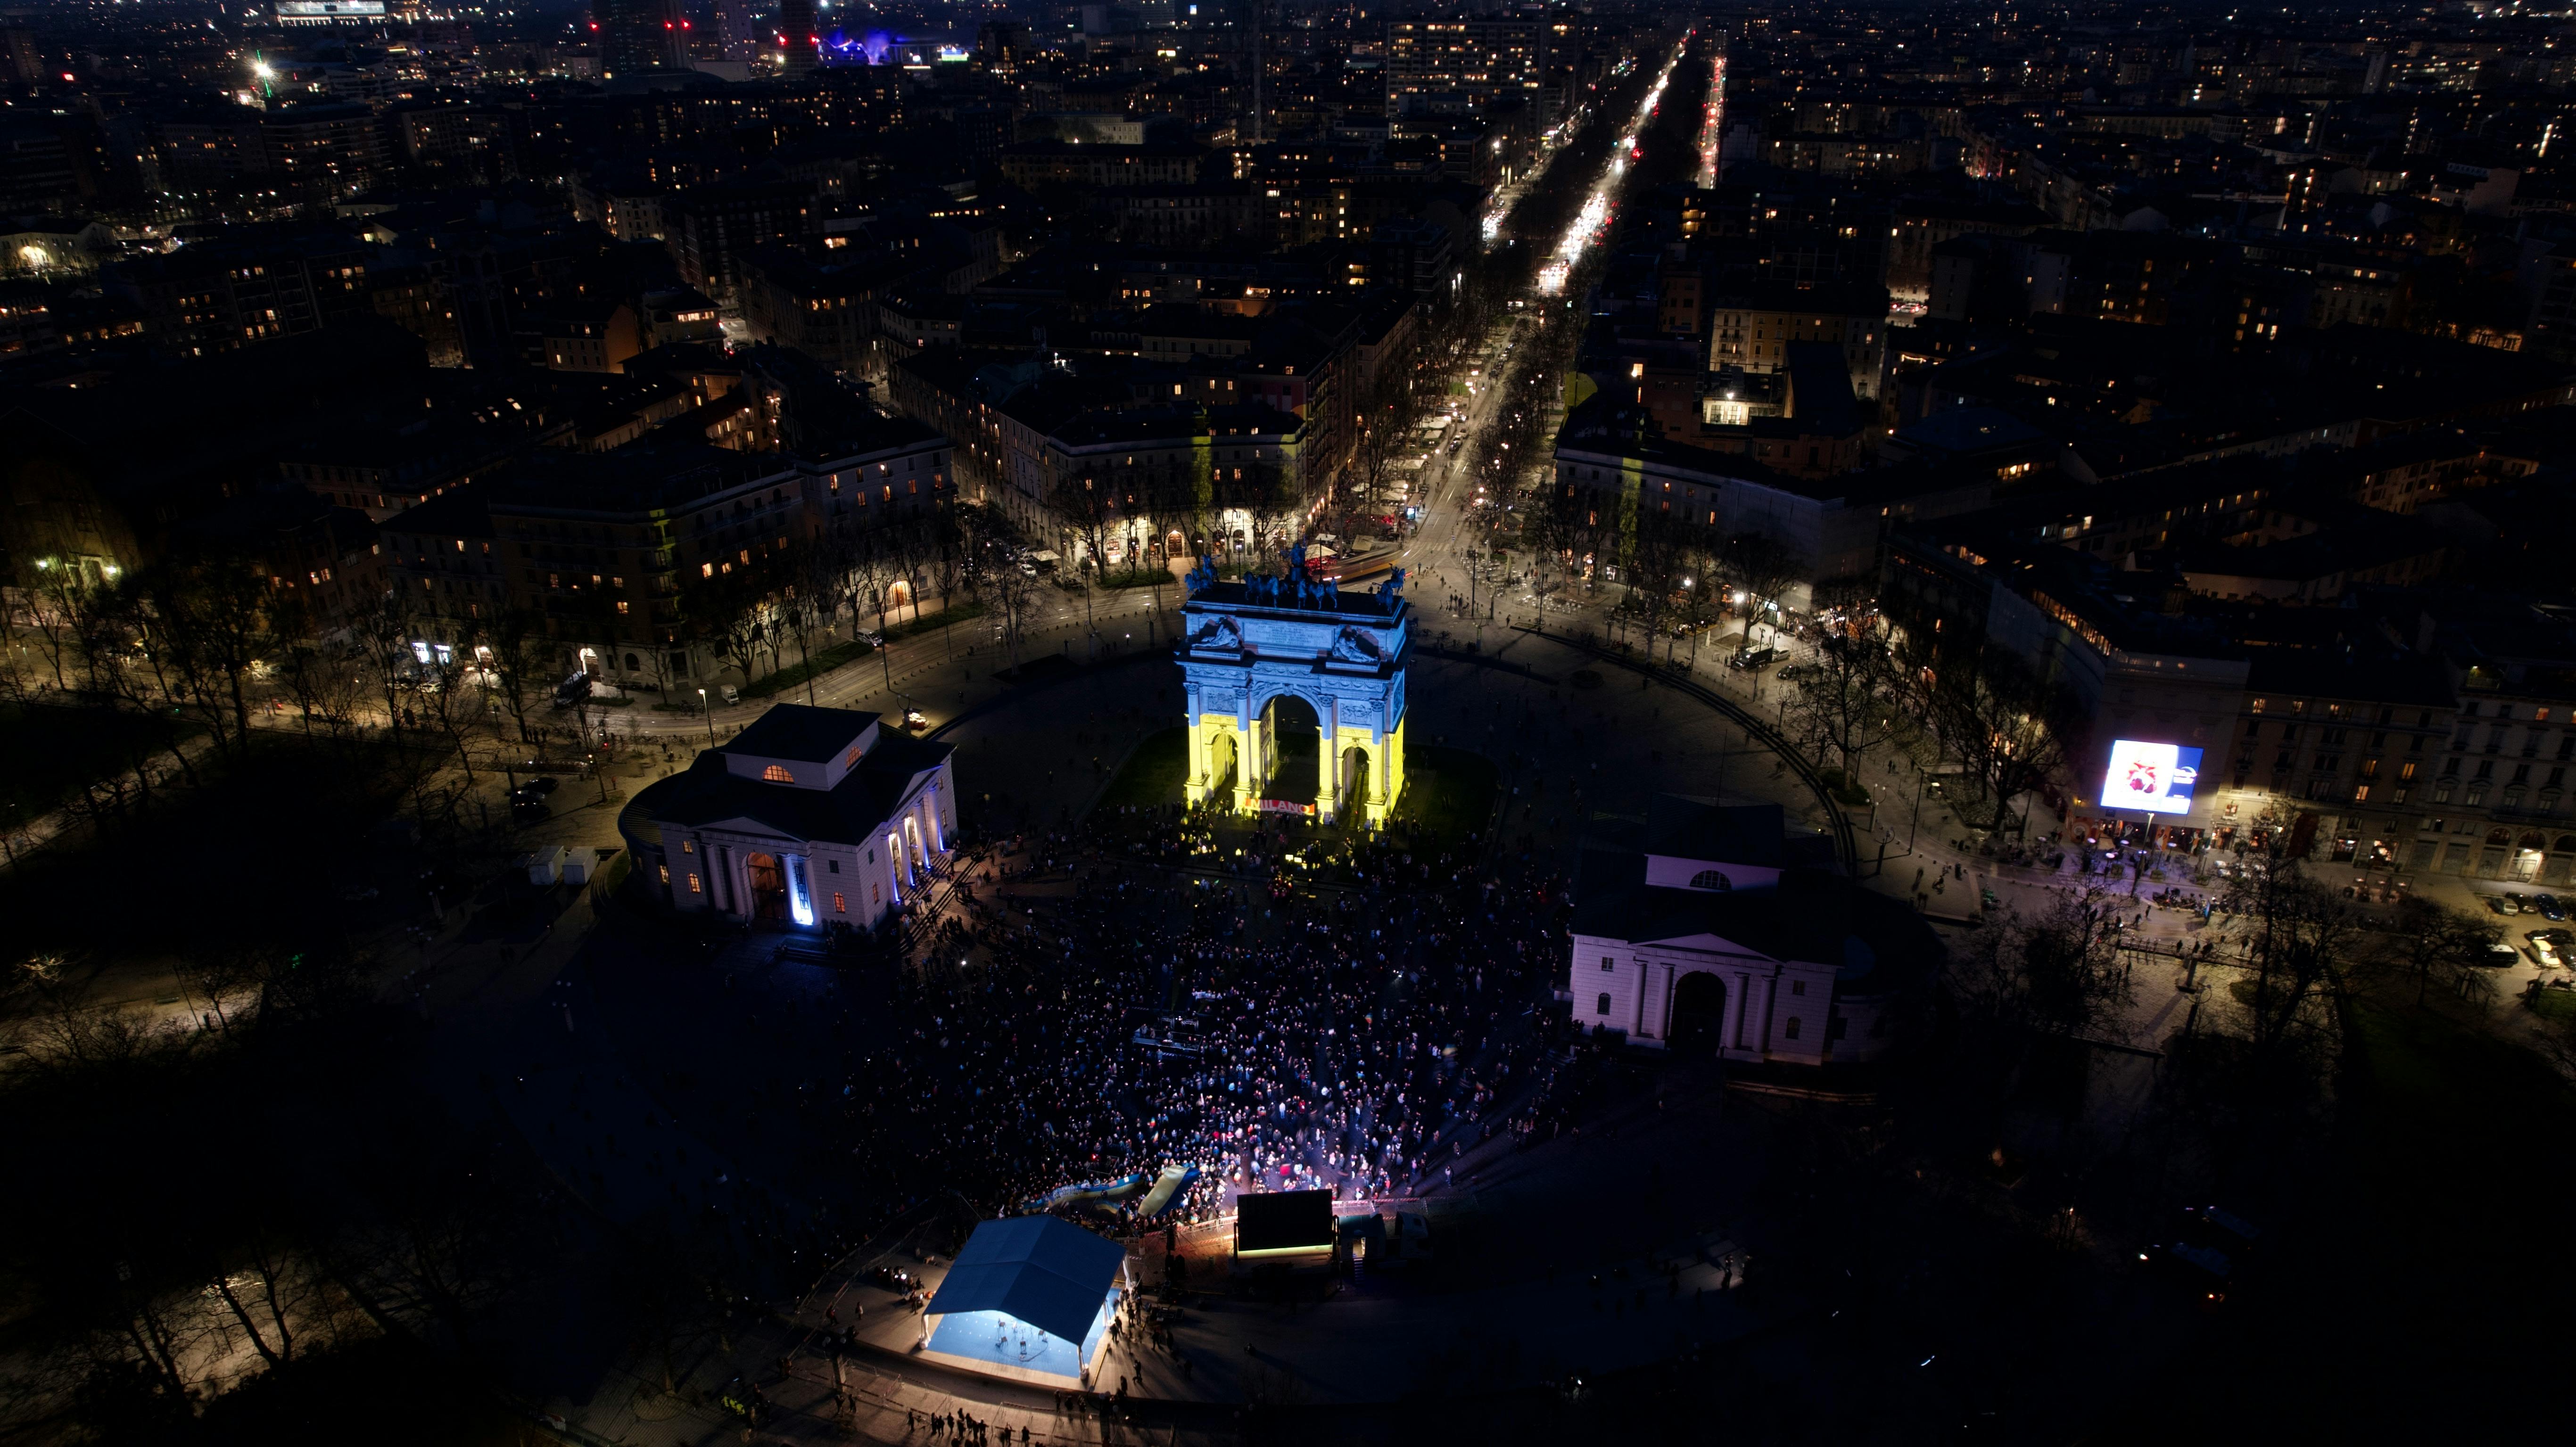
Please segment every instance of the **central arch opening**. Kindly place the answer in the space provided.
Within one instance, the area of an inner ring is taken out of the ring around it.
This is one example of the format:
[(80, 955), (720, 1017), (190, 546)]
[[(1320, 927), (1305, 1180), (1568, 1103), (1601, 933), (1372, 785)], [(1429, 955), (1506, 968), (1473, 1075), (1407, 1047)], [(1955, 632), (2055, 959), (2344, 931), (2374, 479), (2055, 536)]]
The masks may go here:
[(785, 874), (779, 860), (766, 853), (752, 853), (746, 859), (746, 871), (753, 904), (753, 918), (765, 921), (783, 921), (787, 916), (788, 907)]
[(1215, 733), (1209, 740), (1208, 779), (1211, 792), (1230, 794), (1236, 785), (1239, 765), (1236, 736), (1231, 731)]
[(1715, 1052), (1721, 1044), (1725, 1005), (1725, 987), (1717, 974), (1705, 971), (1694, 971), (1683, 976), (1675, 985), (1669, 1041), (1673, 1049), (1703, 1054)]
[(1315, 709), (1302, 698), (1285, 694), (1272, 698), (1263, 710), (1261, 798), (1313, 806), (1317, 801), (1319, 779), (1320, 723)]

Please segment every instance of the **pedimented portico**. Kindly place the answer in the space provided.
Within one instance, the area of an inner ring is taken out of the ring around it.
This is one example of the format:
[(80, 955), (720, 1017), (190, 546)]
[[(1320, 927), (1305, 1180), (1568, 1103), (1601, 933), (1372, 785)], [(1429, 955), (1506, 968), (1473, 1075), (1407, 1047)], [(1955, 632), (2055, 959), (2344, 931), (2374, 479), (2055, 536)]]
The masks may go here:
[(1787, 836), (1778, 806), (1723, 808), (1667, 795), (1654, 808), (1643, 850), (1586, 849), (1578, 872), (1568, 978), (1575, 1022), (1656, 1048), (1678, 1045), (1737, 1060), (1772, 1060), (1811, 1064), (1868, 1060), (1885, 1049), (1887, 1009), (1896, 990), (1928, 968), (1939, 948), (1914, 912), (1815, 865), (1832, 854)]
[(778, 704), (725, 746), (703, 750), (689, 770), (645, 788), (620, 816), (621, 829), (661, 898), (674, 908), (785, 928), (874, 925), (930, 881), (956, 827), (950, 746), (886, 730), (875, 713)]

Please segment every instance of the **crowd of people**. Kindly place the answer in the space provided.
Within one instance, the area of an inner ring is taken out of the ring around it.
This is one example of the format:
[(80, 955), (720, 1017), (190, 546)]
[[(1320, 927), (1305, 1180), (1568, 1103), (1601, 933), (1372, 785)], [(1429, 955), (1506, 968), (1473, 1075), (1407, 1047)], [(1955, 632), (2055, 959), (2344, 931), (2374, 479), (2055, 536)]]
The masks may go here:
[[(1072, 830), (1019, 839), (970, 866), (950, 912), (896, 988), (895, 1043), (857, 1063), (841, 1106), (860, 1136), (854, 1155), (898, 1195), (954, 1187), (986, 1209), (1018, 1209), (1062, 1186), (1196, 1164), (1203, 1176), (1157, 1218), (1186, 1221), (1220, 1214), (1234, 1191), (1322, 1188), (1350, 1200), (1419, 1194), (1447, 1183), (1462, 1152), (1543, 1112), (1572, 1029), (1545, 1006), (1563, 951), (1561, 879), (1519, 867), (1479, 865), (1465, 844), (1447, 849), (1395, 835), (1354, 840), (1300, 823), (1258, 830), (1226, 825), (1228, 872), (1147, 862), (1164, 851), (1129, 847), (1207, 835), (1209, 820), (1177, 814), (1106, 815), (1097, 833)], [(1354, 885), (1292, 883), (1275, 871), (1281, 860), (1330, 845), (1348, 860)]]

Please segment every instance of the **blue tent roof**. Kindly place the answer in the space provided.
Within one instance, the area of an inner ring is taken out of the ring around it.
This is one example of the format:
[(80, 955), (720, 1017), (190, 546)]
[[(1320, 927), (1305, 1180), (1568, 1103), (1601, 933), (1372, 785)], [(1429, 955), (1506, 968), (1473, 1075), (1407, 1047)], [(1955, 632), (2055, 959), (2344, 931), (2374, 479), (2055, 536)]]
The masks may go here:
[(980, 1223), (954, 1262), (926, 1311), (930, 1315), (996, 1310), (1052, 1335), (1078, 1344), (1084, 1340), (1124, 1262), (1126, 1248), (1054, 1217), (1031, 1216)]

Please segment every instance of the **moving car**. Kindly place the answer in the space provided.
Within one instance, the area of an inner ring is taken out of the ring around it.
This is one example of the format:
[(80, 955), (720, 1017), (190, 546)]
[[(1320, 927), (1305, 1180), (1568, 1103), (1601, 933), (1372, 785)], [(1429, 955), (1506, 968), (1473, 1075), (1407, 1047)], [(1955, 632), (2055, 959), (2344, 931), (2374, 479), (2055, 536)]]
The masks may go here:
[(1729, 667), (1737, 669), (1757, 669), (1771, 663), (1777, 656), (1777, 650), (1769, 647), (1749, 648), (1740, 649), (1729, 661)]

